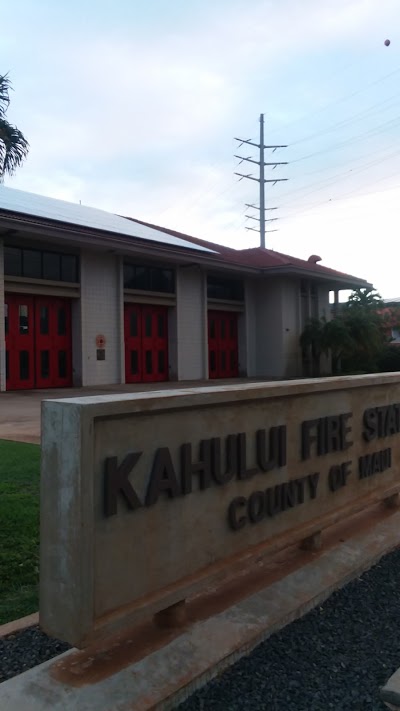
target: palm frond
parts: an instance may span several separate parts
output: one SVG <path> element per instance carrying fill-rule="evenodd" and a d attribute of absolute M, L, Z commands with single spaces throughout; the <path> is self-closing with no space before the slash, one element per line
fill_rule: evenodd
<path fill-rule="evenodd" d="M 9 123 L 0 116 L 0 177 L 7 173 L 11 176 L 21 164 L 23 160 L 27 157 L 29 149 L 29 143 L 19 129 Z"/>
<path fill-rule="evenodd" d="M 4 116 L 7 110 L 10 103 L 9 92 L 11 88 L 11 83 L 8 77 L 8 74 L 4 75 L 0 75 L 0 118 Z"/>

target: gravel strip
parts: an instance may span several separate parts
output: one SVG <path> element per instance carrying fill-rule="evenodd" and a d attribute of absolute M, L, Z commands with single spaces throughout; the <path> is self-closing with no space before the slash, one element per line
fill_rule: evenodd
<path fill-rule="evenodd" d="M 4 681 L 64 652 L 71 647 L 67 644 L 55 639 L 50 638 L 40 630 L 38 626 L 35 626 L 0 639 L 0 682 Z"/>
<path fill-rule="evenodd" d="M 376 566 L 334 594 L 322 605 L 272 636 L 253 651 L 177 707 L 181 711 L 304 711 L 383 711 L 388 708 L 379 699 L 379 690 L 400 664 L 400 549 L 382 558 Z"/>
<path fill-rule="evenodd" d="M 180 711 L 315 711 L 382 711 L 386 708 L 379 698 L 379 689 L 400 665 L 400 549 L 382 558 L 380 563 L 341 590 L 333 594 L 324 604 L 269 638 L 252 652 L 176 708 Z M 67 650 L 69 646 L 62 642 L 48 638 L 37 626 L 0 640 L 0 682 L 10 678 Z"/>

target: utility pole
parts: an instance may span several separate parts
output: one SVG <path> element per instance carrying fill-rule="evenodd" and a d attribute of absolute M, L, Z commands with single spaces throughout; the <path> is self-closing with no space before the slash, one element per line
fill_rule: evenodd
<path fill-rule="evenodd" d="M 272 218 L 266 219 L 265 214 L 266 210 L 276 210 L 276 207 L 265 207 L 265 183 L 272 183 L 275 185 L 278 182 L 287 181 L 288 178 L 265 179 L 265 166 L 272 166 L 272 170 L 281 165 L 287 165 L 287 162 L 265 162 L 264 157 L 264 153 L 265 149 L 272 149 L 274 153 L 277 148 L 286 148 L 288 145 L 264 145 L 264 114 L 260 114 L 260 140 L 259 144 L 255 143 L 250 140 L 235 138 L 239 143 L 239 148 L 244 144 L 253 146 L 259 149 L 259 160 L 254 160 L 251 156 L 245 157 L 246 156 L 235 155 L 240 161 L 239 165 L 244 161 L 255 164 L 259 166 L 259 178 L 255 177 L 251 174 L 244 174 L 236 172 L 234 174 L 239 176 L 240 180 L 245 178 L 259 182 L 259 207 L 253 204 L 246 204 L 246 207 L 253 208 L 259 210 L 259 217 L 255 217 L 251 215 L 246 215 L 247 218 L 259 221 L 259 229 L 251 227 L 246 227 L 247 230 L 256 231 L 260 233 L 260 244 L 263 249 L 266 246 L 265 237 L 266 232 L 273 232 L 277 229 L 270 230 L 266 230 L 266 222 L 273 222 L 279 218 Z"/>

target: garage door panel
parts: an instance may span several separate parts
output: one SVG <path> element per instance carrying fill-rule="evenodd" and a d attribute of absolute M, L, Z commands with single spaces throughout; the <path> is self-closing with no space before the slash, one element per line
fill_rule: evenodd
<path fill-rule="evenodd" d="M 6 309 L 6 386 L 7 390 L 40 388 L 65 387 L 72 385 L 72 346 L 71 323 L 71 309 L 69 300 L 38 297 L 27 297 L 23 295 L 6 295 L 5 299 Z"/>
<path fill-rule="evenodd" d="M 125 360 L 126 382 L 155 382 L 168 380 L 168 330 L 167 307 L 130 304 L 125 304 Z"/>
<path fill-rule="evenodd" d="M 32 297 L 22 296 L 6 295 L 5 301 L 6 315 L 5 325 L 6 329 L 6 389 L 29 389 L 34 387 L 34 310 Z"/>
<path fill-rule="evenodd" d="M 127 383 L 141 382 L 142 362 L 141 336 L 142 334 L 141 310 L 140 306 L 132 304 L 126 304 L 124 312 L 125 351 L 125 378 Z"/>
<path fill-rule="evenodd" d="M 219 311 L 208 311 L 208 341 L 209 363 L 209 377 L 212 379 L 221 378 L 238 377 L 238 317 L 236 313 Z"/>

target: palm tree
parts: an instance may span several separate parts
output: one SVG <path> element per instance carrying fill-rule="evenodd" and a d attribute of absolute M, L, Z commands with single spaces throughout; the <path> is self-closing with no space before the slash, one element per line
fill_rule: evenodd
<path fill-rule="evenodd" d="M 325 323 L 324 319 L 312 318 L 307 322 L 303 331 L 300 337 L 300 344 L 302 349 L 303 361 L 307 371 L 309 371 L 309 359 L 311 356 L 311 372 L 307 373 L 313 377 L 318 377 L 320 374 L 320 362 L 324 347 L 324 327 Z"/>
<path fill-rule="evenodd" d="M 368 287 L 366 288 L 359 288 L 354 290 L 350 296 L 346 306 L 348 308 L 357 308 L 370 309 L 372 310 L 381 308 L 383 305 L 382 299 L 379 293 L 373 288 Z"/>
<path fill-rule="evenodd" d="M 0 75 L 0 183 L 7 172 L 11 176 L 26 157 L 29 150 L 29 143 L 19 129 L 8 122 L 5 117 L 10 103 L 9 92 L 12 87 L 7 74 L 5 75 Z"/>
<path fill-rule="evenodd" d="M 332 362 L 332 371 L 333 375 L 340 374 L 343 356 L 352 352 L 355 346 L 354 341 L 344 318 L 339 316 L 325 323 L 323 334 L 323 349 L 326 354 L 330 353 Z"/>

